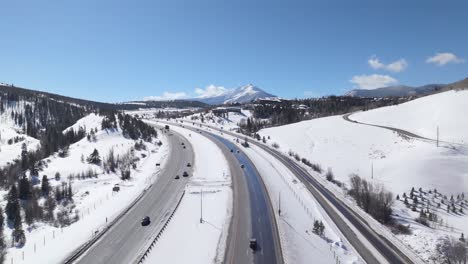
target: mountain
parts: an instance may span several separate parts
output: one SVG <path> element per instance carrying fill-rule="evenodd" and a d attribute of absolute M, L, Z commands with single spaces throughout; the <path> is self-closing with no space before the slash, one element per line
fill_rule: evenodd
<path fill-rule="evenodd" d="M 429 84 L 422 86 L 416 87 L 401 85 L 384 87 L 370 90 L 362 89 L 355 89 L 350 91 L 345 94 L 346 96 L 361 97 L 372 97 L 376 98 L 385 97 L 398 97 L 420 95 L 426 95 L 432 93 L 441 89 L 447 85 L 441 84 Z"/>
<path fill-rule="evenodd" d="M 213 105 L 220 104 L 240 103 L 244 103 L 254 101 L 258 99 L 267 98 L 277 98 L 277 96 L 270 94 L 255 86 L 251 84 L 247 84 L 249 85 L 242 86 L 235 89 L 229 90 L 220 95 L 209 97 L 201 97 L 192 99 L 205 103 Z"/>

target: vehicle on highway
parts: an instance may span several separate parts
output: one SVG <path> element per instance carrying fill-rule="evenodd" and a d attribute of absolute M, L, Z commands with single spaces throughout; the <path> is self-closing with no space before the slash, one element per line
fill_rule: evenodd
<path fill-rule="evenodd" d="M 141 221 L 141 225 L 143 226 L 147 226 L 151 223 L 150 218 L 149 216 L 145 216 Z"/>
<path fill-rule="evenodd" d="M 256 251 L 258 247 L 257 240 L 255 238 L 251 238 L 249 241 L 249 246 L 252 250 Z"/>
<path fill-rule="evenodd" d="M 160 163 L 156 163 L 156 166 L 160 166 Z"/>
<path fill-rule="evenodd" d="M 232 153 L 235 151 L 232 149 L 229 151 Z"/>
<path fill-rule="evenodd" d="M 181 144 L 181 145 L 185 145 L 183 141 Z"/>
<path fill-rule="evenodd" d="M 181 176 L 177 175 L 176 174 L 175 179 L 180 179 L 180 177 Z"/>
<path fill-rule="evenodd" d="M 238 151 L 237 149 L 237 153 L 240 153 L 239 149 Z"/>
<path fill-rule="evenodd" d="M 191 162 L 187 163 L 187 167 L 191 167 L 191 163 L 189 163 Z"/>
<path fill-rule="evenodd" d="M 188 177 L 189 176 L 187 172 L 185 170 L 183 173 L 183 177 Z"/>
<path fill-rule="evenodd" d="M 169 125 L 165 125 L 165 129 L 168 130 L 169 130 Z"/>
<path fill-rule="evenodd" d="M 184 145 L 183 148 L 184 149 L 187 147 Z"/>
<path fill-rule="evenodd" d="M 241 168 L 245 168 L 245 165 L 243 164 L 241 164 Z"/>

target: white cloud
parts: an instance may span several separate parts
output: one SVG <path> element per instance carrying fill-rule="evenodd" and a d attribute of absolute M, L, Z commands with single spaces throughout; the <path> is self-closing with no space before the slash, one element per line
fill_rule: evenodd
<path fill-rule="evenodd" d="M 400 72 L 406 69 L 408 65 L 408 64 L 405 59 L 400 59 L 389 64 L 385 64 L 381 62 L 380 61 L 376 56 L 372 56 L 368 61 L 368 64 L 374 69 L 382 69 L 393 72 Z"/>
<path fill-rule="evenodd" d="M 187 94 L 184 92 L 169 92 L 165 91 L 161 96 L 149 96 L 144 98 L 145 101 L 152 101 L 150 100 L 157 101 L 166 101 L 170 100 L 183 99 L 187 97 Z"/>
<path fill-rule="evenodd" d="M 441 66 L 451 63 L 461 63 L 465 62 L 465 60 L 456 56 L 455 54 L 451 53 L 438 53 L 433 56 L 428 58 L 426 61 L 426 63 L 432 63 Z"/>
<path fill-rule="evenodd" d="M 195 94 L 196 92 L 198 98 L 205 98 L 209 97 L 218 96 L 224 94 L 224 93 L 229 90 L 221 86 L 209 85 L 204 89 L 200 88 L 196 88 L 195 90 Z"/>
<path fill-rule="evenodd" d="M 372 89 L 393 85 L 399 83 L 397 82 L 399 81 L 387 75 L 371 74 L 373 75 L 359 75 L 353 76 L 351 80 L 349 81 L 354 84 L 355 84 L 355 88 L 366 89 Z"/>

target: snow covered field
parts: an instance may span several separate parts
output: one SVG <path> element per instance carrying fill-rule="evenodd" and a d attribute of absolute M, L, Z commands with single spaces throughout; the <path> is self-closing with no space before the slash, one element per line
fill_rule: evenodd
<path fill-rule="evenodd" d="M 361 122 L 393 127 L 404 129 L 422 136 L 435 139 L 437 136 L 437 126 L 439 126 L 440 136 L 440 140 L 455 143 L 468 143 L 468 122 L 463 122 L 466 118 L 468 102 L 468 90 L 461 90 L 459 91 L 449 91 L 420 98 L 406 103 L 353 114 L 350 118 Z"/>
<path fill-rule="evenodd" d="M 147 150 L 134 150 L 135 156 L 140 158 L 137 164 L 137 169 L 132 169 L 130 181 L 121 181 L 119 173 L 104 173 L 102 167 L 82 161 L 82 156 L 87 157 L 96 147 L 102 158 L 106 158 L 111 148 L 116 156 L 129 152 L 136 142 L 124 137 L 119 129 L 113 131 L 100 129 L 102 117 L 91 114 L 78 121 L 73 127 L 77 129 L 80 125 L 88 130 L 98 128 L 95 141 L 85 138 L 71 145 L 69 149 L 69 155 L 63 158 L 56 154 L 46 159 L 46 166 L 39 176 L 47 175 L 52 187 L 59 186 L 64 182 L 73 181 L 74 205 L 73 212 L 79 216 L 79 220 L 71 225 L 61 228 L 52 224 L 36 223 L 25 229 L 27 242 L 23 248 L 9 248 L 6 258 L 7 262 L 20 263 L 60 263 L 72 252 L 82 244 L 91 238 L 95 232 L 100 230 L 123 210 L 146 188 L 158 177 L 158 171 L 154 167 L 154 163 L 164 163 L 169 151 L 167 144 L 160 146 L 156 144 L 156 140 L 152 143 L 146 143 Z M 97 176 L 92 178 L 78 179 L 77 175 L 90 170 L 96 172 Z M 7 243 L 9 246 L 11 230 L 6 226 Z M 112 192 L 112 187 L 116 184 L 120 184 L 120 192 Z M 60 173 L 60 179 L 55 179 L 56 172 Z M 62 206 L 57 206 L 56 211 L 63 210 Z M 71 174 L 75 175 L 73 179 L 69 178 Z"/>
<path fill-rule="evenodd" d="M 185 136 L 191 143 L 195 153 L 194 172 L 186 189 L 186 193 L 179 207 L 164 233 L 145 261 L 147 263 L 192 263 L 196 264 L 217 263 L 222 263 L 230 219 L 232 214 L 232 192 L 228 164 L 221 151 L 213 142 L 203 136 L 175 126 L 170 126 L 173 130 Z M 200 223 L 201 198 L 203 206 L 203 223 Z"/>
<path fill-rule="evenodd" d="M 284 153 L 291 151 L 320 165 L 325 171 L 329 168 L 333 171 L 336 179 L 348 184 L 350 174 L 355 173 L 362 177 L 379 184 L 401 197 L 404 193 L 408 194 L 413 186 L 417 191 L 420 187 L 425 191 L 437 189 L 439 193 L 448 196 L 456 196 L 468 190 L 468 147 L 457 144 L 442 144 L 438 148 L 435 143 L 408 138 L 386 129 L 362 125 L 346 121 L 340 116 L 333 116 L 273 128 L 263 129 L 258 133 L 262 136 L 270 136 L 269 144 L 276 142 Z M 433 138 L 436 124 L 440 125 L 442 140 L 460 143 L 465 142 L 468 134 L 468 126 L 462 121 L 465 114 L 468 91 L 448 92 L 425 97 L 404 104 L 353 114 L 350 118 L 363 122 L 396 127 Z M 439 226 L 434 229 L 428 228 L 414 221 L 420 212 L 413 212 L 404 206 L 402 201 L 396 201 L 394 209 L 403 223 L 410 225 L 414 235 L 398 235 L 402 240 L 426 260 L 430 258 L 438 239 L 447 234 L 458 238 L 461 232 L 468 233 L 468 218 L 466 213 L 447 214 L 440 210 L 435 211 L 442 218 L 445 226 Z M 424 242 L 418 242 L 420 237 L 425 237 Z"/>

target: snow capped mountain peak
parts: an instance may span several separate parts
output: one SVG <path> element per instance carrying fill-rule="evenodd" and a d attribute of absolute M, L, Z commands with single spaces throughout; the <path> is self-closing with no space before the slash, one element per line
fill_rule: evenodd
<path fill-rule="evenodd" d="M 276 98 L 276 96 L 268 93 L 257 87 L 252 84 L 248 84 L 234 89 L 227 89 L 223 92 L 214 96 L 208 97 L 199 98 L 195 99 L 205 103 L 212 104 L 218 104 L 239 103 L 244 103 L 248 102 L 262 98 L 270 97 Z"/>

